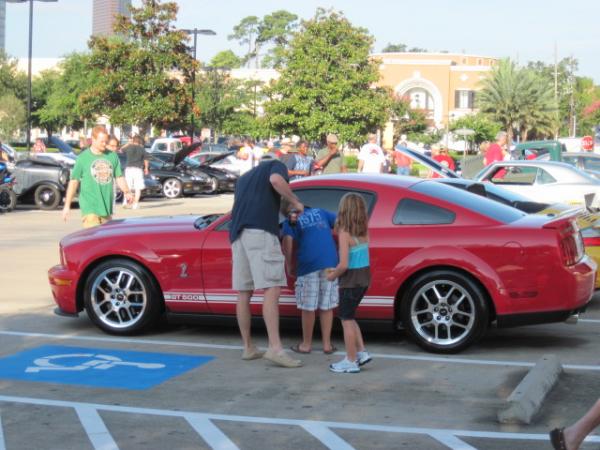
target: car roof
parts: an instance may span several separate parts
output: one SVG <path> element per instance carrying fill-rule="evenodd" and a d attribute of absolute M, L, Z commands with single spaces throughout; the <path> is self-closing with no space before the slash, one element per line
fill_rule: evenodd
<path fill-rule="evenodd" d="M 374 174 L 352 173 L 341 173 L 339 174 L 318 175 L 296 180 L 291 182 L 295 187 L 299 187 L 303 185 L 310 185 L 323 183 L 327 184 L 350 183 L 358 186 L 362 185 L 366 186 L 370 184 L 384 185 L 392 187 L 397 187 L 408 188 L 424 180 L 415 177 L 394 175 L 390 174 Z"/>
<path fill-rule="evenodd" d="M 562 155 L 563 157 L 567 156 L 580 156 L 592 158 L 600 159 L 600 155 L 595 153 L 587 152 L 565 152 Z"/>
<path fill-rule="evenodd" d="M 495 162 L 490 167 L 519 166 L 525 167 L 529 166 L 542 168 L 555 178 L 559 178 L 564 182 L 566 178 L 570 178 L 572 182 L 584 182 L 588 183 L 596 181 L 595 179 L 573 166 L 567 163 L 555 161 L 527 160 L 511 160 L 507 161 Z"/>

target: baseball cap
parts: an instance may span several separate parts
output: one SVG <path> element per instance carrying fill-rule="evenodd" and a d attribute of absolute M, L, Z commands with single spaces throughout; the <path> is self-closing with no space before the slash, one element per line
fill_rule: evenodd
<path fill-rule="evenodd" d="M 328 134 L 326 139 L 327 143 L 337 143 L 338 141 L 337 135 L 331 133 L 329 134 Z"/>

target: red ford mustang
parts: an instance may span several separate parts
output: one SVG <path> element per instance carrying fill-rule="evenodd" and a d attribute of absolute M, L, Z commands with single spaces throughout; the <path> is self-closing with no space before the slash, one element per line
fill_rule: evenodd
<path fill-rule="evenodd" d="M 304 204 L 336 211 L 340 198 L 349 190 L 363 195 L 369 207 L 369 229 L 373 282 L 358 311 L 358 318 L 387 320 L 406 328 L 415 341 L 426 350 L 440 352 L 458 352 L 476 341 L 494 320 L 499 327 L 563 321 L 585 308 L 593 293 L 596 265 L 584 253 L 582 240 L 573 216 L 554 218 L 526 214 L 513 208 L 435 181 L 387 175 L 344 174 L 306 178 L 291 185 Z M 59 314 L 76 315 L 84 309 L 95 324 L 108 333 L 129 334 L 148 329 L 165 313 L 182 317 L 198 314 L 235 314 L 236 293 L 231 289 L 231 256 L 228 238 L 229 214 L 220 215 L 127 219 L 113 221 L 96 228 L 79 231 L 65 237 L 60 244 L 60 264 L 49 269 L 49 279 Z M 281 313 L 288 316 L 299 315 L 294 302 L 293 279 L 282 292 Z M 262 296 L 258 291 L 252 299 L 253 312 L 260 313 Z"/>

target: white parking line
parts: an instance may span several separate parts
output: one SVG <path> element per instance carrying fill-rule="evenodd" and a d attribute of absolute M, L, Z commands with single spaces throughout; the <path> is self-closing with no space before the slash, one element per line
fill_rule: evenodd
<path fill-rule="evenodd" d="M 328 448 L 332 449 L 341 450 L 353 450 L 353 447 L 327 427 L 317 423 L 313 423 L 309 424 L 304 424 L 302 427 L 313 436 L 316 438 Z"/>
<path fill-rule="evenodd" d="M 578 322 L 586 323 L 590 323 L 599 324 L 600 322 L 600 320 L 596 319 L 579 319 Z"/>
<path fill-rule="evenodd" d="M 129 343 L 141 345 L 158 345 L 180 347 L 217 349 L 234 350 L 241 351 L 244 347 L 237 345 L 227 345 L 193 342 L 162 340 L 107 337 L 97 336 L 85 336 L 22 332 L 0 330 L 0 335 L 45 338 L 63 340 L 76 340 L 98 342 L 123 343 Z M 537 362 L 520 361 L 476 359 L 422 355 L 371 353 L 374 358 L 396 360 L 432 362 L 450 364 L 483 365 L 492 366 L 527 367 L 534 367 Z M 569 370 L 596 371 L 600 371 L 600 365 L 568 364 L 562 364 L 563 368 Z M 345 352 L 338 352 L 335 354 L 343 356 Z"/>
<path fill-rule="evenodd" d="M 3 428 L 2 424 L 1 415 L 0 417 L 0 450 L 6 450 L 6 446 L 5 444 Z"/>
<path fill-rule="evenodd" d="M 84 405 L 77 405 L 75 410 L 85 431 L 95 450 L 118 450 L 118 447 L 99 414 L 97 409 Z"/>
<path fill-rule="evenodd" d="M 188 422 L 212 449 L 223 450 L 239 450 L 239 448 L 216 426 L 212 423 L 208 417 L 202 414 L 189 414 L 184 417 Z"/>
<path fill-rule="evenodd" d="M 47 406 L 88 410 L 104 411 L 168 417 L 176 417 L 185 418 L 190 423 L 195 422 L 200 428 L 201 435 L 213 433 L 214 424 L 210 424 L 210 431 L 205 428 L 206 420 L 211 420 L 278 425 L 297 426 L 308 430 L 312 430 L 320 436 L 323 428 L 329 429 L 329 433 L 333 433 L 332 429 L 343 429 L 405 434 L 416 434 L 430 436 L 454 449 L 473 449 L 454 437 L 469 437 L 508 440 L 548 441 L 548 434 L 479 431 L 452 429 L 443 429 L 386 425 L 378 425 L 359 423 L 319 421 L 235 415 L 214 414 L 186 411 L 181 411 L 102 404 L 89 403 L 22 397 L 0 395 L 0 402 Z M 600 443 L 600 436 L 594 435 L 586 437 L 585 442 Z M 323 433 L 324 442 L 335 443 L 327 440 L 328 436 Z"/>

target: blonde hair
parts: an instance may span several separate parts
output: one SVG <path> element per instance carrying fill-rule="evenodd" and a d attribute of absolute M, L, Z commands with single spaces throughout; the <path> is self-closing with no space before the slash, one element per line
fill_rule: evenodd
<path fill-rule="evenodd" d="M 367 236 L 368 221 L 367 206 L 365 200 L 360 194 L 352 193 L 346 193 L 340 201 L 336 223 L 336 227 L 338 231 L 346 231 L 352 236 L 356 237 Z"/>

